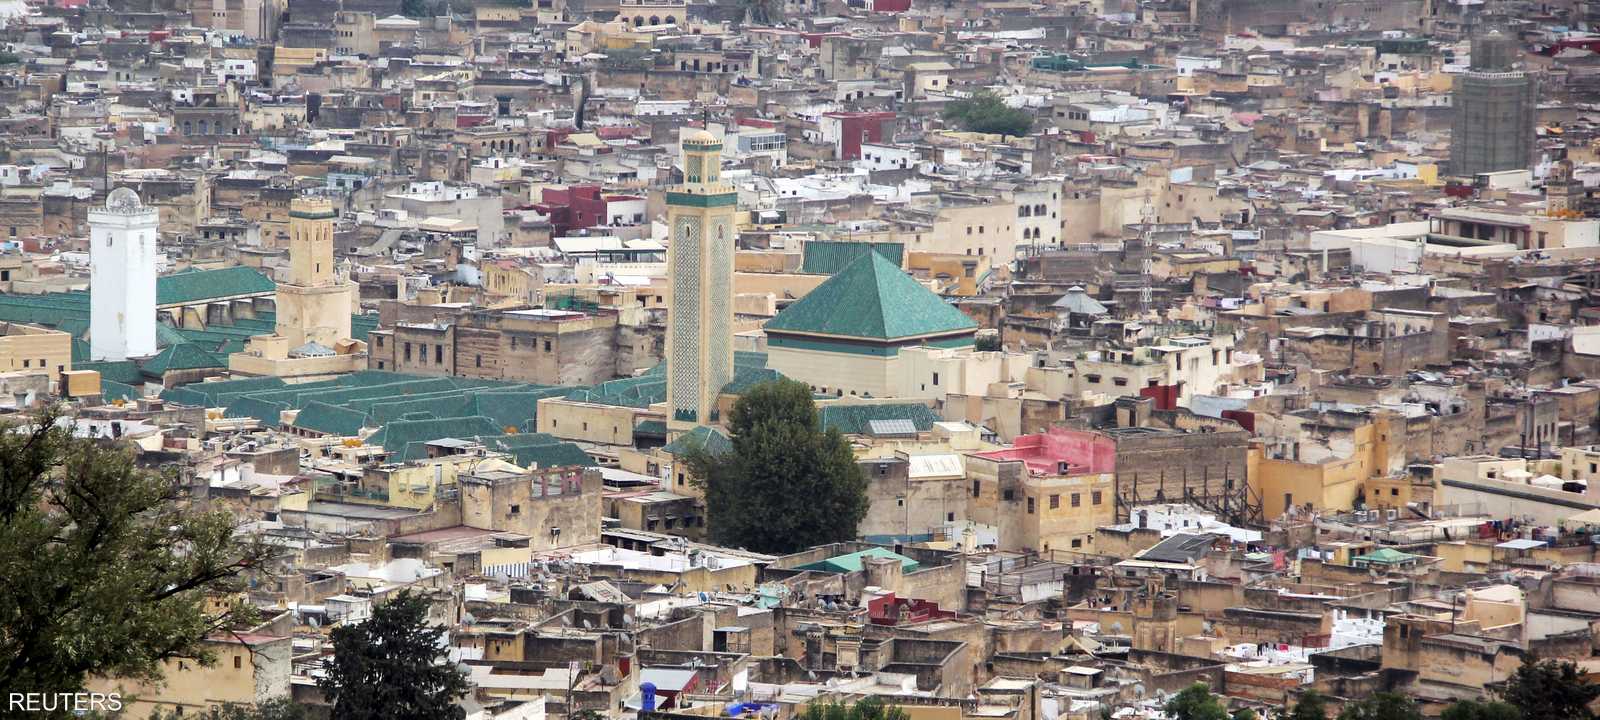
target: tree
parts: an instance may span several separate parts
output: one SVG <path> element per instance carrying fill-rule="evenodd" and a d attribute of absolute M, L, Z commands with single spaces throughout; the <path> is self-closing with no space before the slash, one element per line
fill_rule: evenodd
<path fill-rule="evenodd" d="M 1353 704 L 1347 704 L 1339 716 L 1339 720 L 1422 720 L 1423 716 L 1414 702 L 1406 696 L 1390 692 L 1378 692 Z"/>
<path fill-rule="evenodd" d="M 1572 662 L 1526 656 L 1517 670 L 1507 681 L 1502 697 L 1504 702 L 1520 709 L 1525 720 L 1593 720 L 1596 716 L 1588 707 L 1600 694 L 1600 686 L 1590 682 L 1580 674 L 1576 665 Z"/>
<path fill-rule="evenodd" d="M 767 553 L 787 553 L 821 544 L 853 540 L 868 507 L 866 478 L 856 463 L 849 444 L 836 429 L 824 430 L 810 390 L 803 383 L 782 379 L 753 385 L 733 405 L 728 424 L 732 450 L 716 456 L 704 448 L 688 454 L 689 465 L 705 491 L 711 536 L 717 543 Z"/>
<path fill-rule="evenodd" d="M 1232 713 L 1231 720 L 1259 720 L 1259 716 L 1254 709 L 1248 708 L 1242 708 Z"/>
<path fill-rule="evenodd" d="M 907 720 L 908 714 L 899 707 L 885 705 L 881 699 L 874 697 L 867 697 L 847 706 L 836 702 L 812 703 L 806 706 L 800 715 L 799 720 Z"/>
<path fill-rule="evenodd" d="M 950 103 L 944 111 L 945 119 L 970 132 L 974 132 L 1015 136 L 1025 136 L 1030 132 L 1034 117 L 1027 110 L 1009 107 L 1002 98 L 991 91 L 982 90 L 969 97 Z"/>
<path fill-rule="evenodd" d="M 215 660 L 203 643 L 208 637 L 238 629 L 240 604 L 225 610 L 208 610 L 206 599 L 242 589 L 242 573 L 269 557 L 265 546 L 236 538 L 234 517 L 226 511 L 197 508 L 176 471 L 154 472 L 137 467 L 132 452 L 123 442 L 73 437 L 71 421 L 52 408 L 35 416 L 30 425 L 0 424 L 0 572 L 7 590 L 0 593 L 0 687 L 59 693 L 79 691 L 90 676 L 123 678 L 133 682 L 159 681 L 164 661 L 182 658 L 206 665 Z"/>
<path fill-rule="evenodd" d="M 1326 700 L 1324 694 L 1314 690 L 1307 690 L 1303 693 L 1291 712 L 1287 713 L 1286 720 L 1327 720 Z"/>
<path fill-rule="evenodd" d="M 429 16 L 430 11 L 426 0 L 401 0 L 400 10 L 402 15 L 411 18 L 424 18 Z"/>
<path fill-rule="evenodd" d="M 334 654 L 317 683 L 332 706 L 331 720 L 462 720 L 466 711 L 456 702 L 470 690 L 466 675 L 446 658 L 444 639 L 446 628 L 428 623 L 429 601 L 423 596 L 405 590 L 375 609 L 371 618 L 359 624 L 339 626 L 332 631 Z"/>
<path fill-rule="evenodd" d="M 268 701 L 253 705 L 245 704 L 228 704 L 210 707 L 207 711 L 185 715 L 174 712 L 164 713 L 158 710 L 150 715 L 150 720 L 306 720 L 308 716 L 305 707 L 284 699 Z"/>
<path fill-rule="evenodd" d="M 1187 687 L 1168 700 L 1163 709 L 1166 714 L 1174 720 L 1231 720 L 1222 702 L 1213 696 L 1205 683 L 1197 682 Z"/>
<path fill-rule="evenodd" d="M 1522 712 L 1515 706 L 1502 702 L 1465 700 L 1453 703 L 1441 713 L 1440 720 L 1521 720 L 1523 716 Z"/>

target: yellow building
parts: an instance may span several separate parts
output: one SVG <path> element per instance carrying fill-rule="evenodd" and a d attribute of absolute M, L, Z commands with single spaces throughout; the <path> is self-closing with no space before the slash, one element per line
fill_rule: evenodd
<path fill-rule="evenodd" d="M 1115 499 L 1115 473 L 1116 443 L 1110 437 L 1096 433 L 1054 428 L 1046 432 L 1018 437 L 1011 448 L 967 454 L 966 467 L 971 486 L 968 515 L 971 520 L 998 528 L 1001 549 L 1024 549 L 1092 552 L 1096 528 L 1116 522 Z"/>
<path fill-rule="evenodd" d="M 16 323 L 2 323 L 0 327 L 0 372 L 33 371 L 47 372 L 52 378 L 57 378 L 60 374 L 71 370 L 71 336 L 66 333 L 46 328 Z"/>
<path fill-rule="evenodd" d="M 96 678 L 88 681 L 87 688 L 90 692 L 121 694 L 123 705 L 121 718 L 146 718 L 158 710 L 165 714 L 199 714 L 223 704 L 253 704 L 290 697 L 292 638 L 250 634 L 218 636 L 204 642 L 204 649 L 214 655 L 215 663 L 206 667 L 191 659 L 175 659 L 162 662 L 163 682 L 157 684 L 114 678 Z"/>

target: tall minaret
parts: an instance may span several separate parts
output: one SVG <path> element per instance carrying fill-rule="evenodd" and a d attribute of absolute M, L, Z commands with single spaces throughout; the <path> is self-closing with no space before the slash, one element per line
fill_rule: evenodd
<path fill-rule="evenodd" d="M 91 208 L 88 213 L 90 228 L 91 304 L 90 347 L 93 360 L 118 360 L 152 356 L 157 352 L 156 267 L 159 214 L 156 208 L 144 206 L 136 192 L 128 188 L 118 188 L 109 192 L 104 208 Z"/>
<path fill-rule="evenodd" d="M 684 184 L 667 192 L 667 216 L 671 237 L 668 253 L 668 272 L 671 294 L 667 328 L 667 380 L 668 424 L 675 430 L 719 422 L 714 404 L 723 386 L 732 380 L 734 367 L 732 338 L 734 245 L 733 217 L 738 197 L 734 189 L 720 180 L 721 142 L 706 130 L 695 130 L 682 140 Z"/>
<path fill-rule="evenodd" d="M 353 286 L 338 275 L 334 264 L 333 241 L 335 212 L 328 199 L 302 196 L 292 199 L 290 208 L 289 276 L 278 284 L 276 292 L 276 334 L 285 338 L 291 351 L 313 342 L 331 349 L 337 342 L 351 336 L 350 295 Z"/>

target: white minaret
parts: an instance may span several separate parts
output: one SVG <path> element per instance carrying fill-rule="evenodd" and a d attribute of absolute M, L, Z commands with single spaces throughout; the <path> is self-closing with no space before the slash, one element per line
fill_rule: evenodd
<path fill-rule="evenodd" d="M 90 337 L 91 357 L 95 360 L 118 360 L 151 356 L 157 353 L 156 270 L 158 210 L 144 206 L 135 191 L 118 187 L 109 194 L 104 208 L 91 208 L 88 213 L 90 228 L 90 274 L 91 314 Z"/>

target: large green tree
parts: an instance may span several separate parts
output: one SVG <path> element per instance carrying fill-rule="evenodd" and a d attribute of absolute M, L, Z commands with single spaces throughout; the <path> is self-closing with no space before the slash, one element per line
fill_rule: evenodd
<path fill-rule="evenodd" d="M 703 448 L 688 457 L 692 470 L 705 490 L 711 538 L 718 543 L 768 553 L 787 553 L 817 545 L 856 539 L 856 529 L 868 510 L 867 481 L 854 458 L 848 441 L 835 429 L 824 430 L 814 400 L 806 384 L 784 379 L 752 385 L 736 402 L 727 420 L 732 451 L 714 455 Z"/>
<path fill-rule="evenodd" d="M 150 720 L 306 720 L 309 715 L 305 707 L 284 699 L 277 699 L 255 704 L 233 704 L 213 705 L 206 711 L 186 715 L 173 712 L 156 711 L 151 715 Z"/>
<path fill-rule="evenodd" d="M 1316 690 L 1312 689 L 1303 692 L 1293 708 L 1285 715 L 1286 720 L 1327 720 L 1326 699 L 1324 695 Z"/>
<path fill-rule="evenodd" d="M 325 674 L 317 681 L 332 709 L 331 720 L 462 720 L 466 711 L 456 702 L 471 689 L 463 672 L 447 659 L 444 638 L 446 628 L 428 622 L 429 601 L 423 596 L 405 590 L 375 609 L 371 618 L 358 624 L 339 626 L 332 631 L 333 656 L 325 665 Z"/>
<path fill-rule="evenodd" d="M 1172 720 L 1231 720 L 1223 703 L 1211 693 L 1207 684 L 1197 682 L 1187 687 L 1169 699 L 1162 709 Z"/>
<path fill-rule="evenodd" d="M 208 610 L 207 598 L 241 589 L 242 574 L 268 557 L 264 547 L 235 537 L 235 517 L 223 510 L 208 510 L 195 505 L 177 472 L 152 472 L 136 466 L 130 447 L 112 440 L 73 437 L 70 420 L 50 409 L 25 424 L 0 424 L 0 575 L 6 590 L 0 593 L 0 687 L 35 692 L 75 692 L 92 676 L 117 677 L 136 682 L 159 680 L 164 661 L 182 657 L 205 664 L 215 660 L 202 642 L 209 636 L 234 630 L 247 613 Z"/>
<path fill-rule="evenodd" d="M 868 697 L 848 705 L 835 702 L 815 702 L 807 705 L 799 715 L 798 720 L 907 720 L 908 716 L 906 712 L 898 707 L 886 705 L 880 698 Z"/>
<path fill-rule="evenodd" d="M 1523 716 L 1520 710 L 1515 706 L 1502 702 L 1466 700 L 1453 703 L 1441 713 L 1440 720 L 1522 720 Z"/>
<path fill-rule="evenodd" d="M 1401 694 L 1389 692 L 1379 692 L 1354 703 L 1347 704 L 1339 716 L 1339 720 L 1424 720 L 1421 712 L 1413 700 Z"/>
<path fill-rule="evenodd" d="M 1014 136 L 1025 136 L 1030 132 L 1034 119 L 1028 110 L 1008 106 L 1002 98 L 991 91 L 982 90 L 969 97 L 949 103 L 944 110 L 944 118 L 966 131 Z"/>
<path fill-rule="evenodd" d="M 1519 709 L 1526 720 L 1592 720 L 1596 717 L 1589 707 L 1600 695 L 1600 685 L 1589 682 L 1572 662 L 1527 656 L 1514 674 L 1508 679 L 1502 695 L 1505 702 Z"/>

